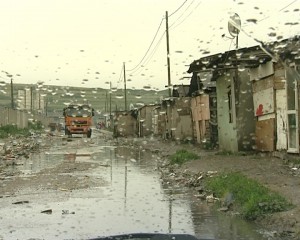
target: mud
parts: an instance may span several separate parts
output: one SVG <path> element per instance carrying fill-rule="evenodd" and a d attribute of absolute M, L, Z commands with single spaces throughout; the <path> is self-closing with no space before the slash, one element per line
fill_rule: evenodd
<path fill-rule="evenodd" d="M 252 153 L 232 155 L 227 155 L 217 154 L 217 151 L 212 151 L 202 150 L 199 146 L 191 144 L 179 144 L 175 142 L 163 141 L 156 139 L 135 139 L 126 139 L 118 140 L 118 144 L 122 144 L 129 145 L 133 147 L 139 147 L 157 153 L 161 156 L 161 165 L 165 171 L 164 178 L 164 182 L 168 182 L 168 184 L 180 184 L 191 187 L 198 188 L 197 184 L 189 184 L 191 180 L 199 178 L 199 173 L 216 172 L 240 172 L 244 174 L 248 177 L 258 181 L 270 189 L 279 193 L 291 202 L 295 207 L 288 211 L 271 214 L 255 220 L 263 228 L 270 239 L 300 239 L 300 176 L 298 167 L 290 163 L 289 159 L 297 157 L 293 155 L 282 155 L 272 156 L 272 154 L 262 153 Z M 185 149 L 196 153 L 200 156 L 198 160 L 191 161 L 186 163 L 181 166 L 170 166 L 168 163 L 168 157 L 180 149 Z"/>
<path fill-rule="evenodd" d="M 64 162 L 53 168 L 45 169 L 35 174 L 31 174 L 30 177 L 25 177 L 22 175 L 11 177 L 2 178 L 2 182 L 6 187 L 0 189 L 0 196 L 8 196 L 15 195 L 20 192 L 33 191 L 59 190 L 62 191 L 71 191 L 77 189 L 83 189 L 92 187 L 103 186 L 105 183 L 105 181 L 101 181 L 98 177 L 94 177 L 84 174 L 85 170 L 86 171 L 99 167 L 99 164 L 92 163 L 74 162 Z M 75 174 L 82 172 L 83 174 Z"/>
<path fill-rule="evenodd" d="M 18 139 L 18 143 L 14 146 L 10 143 L 14 140 L 6 140 L 3 148 L 9 145 L 9 155 L 12 152 L 19 152 L 16 150 L 22 146 L 22 152 L 26 152 L 25 156 L 22 154 L 14 154 L 14 158 L 7 158 L 7 151 L 2 152 L 2 158 L 0 161 L 0 179 L 2 187 L 0 189 L 0 197 L 7 197 L 17 195 L 21 193 L 52 190 L 69 191 L 77 189 L 84 189 L 92 187 L 102 186 L 106 184 L 106 182 L 98 177 L 88 173 L 97 168 L 104 168 L 108 166 L 97 162 L 89 161 L 75 161 L 76 156 L 79 158 L 90 157 L 91 154 L 80 153 L 76 154 L 68 152 L 68 149 L 63 150 L 64 157 L 62 162 L 57 162 L 54 155 L 53 159 L 49 160 L 49 166 L 45 164 L 39 167 L 32 165 L 37 165 L 36 161 L 29 158 L 30 154 L 38 152 L 45 154 L 40 157 L 46 159 L 49 155 L 49 149 L 53 144 L 53 142 L 61 142 L 61 145 L 65 145 L 60 136 L 57 138 L 46 136 L 40 136 L 40 144 L 36 144 L 36 140 L 31 138 L 24 138 Z M 92 142 L 83 141 L 81 144 L 82 147 L 87 146 Z M 70 144 L 72 148 L 76 147 L 76 138 L 73 143 Z M 34 170 L 26 169 L 30 167 L 35 168 Z M 35 146 L 33 152 L 31 146 Z"/>
<path fill-rule="evenodd" d="M 266 232 L 270 239 L 300 239 L 300 176 L 298 168 L 290 164 L 288 160 L 289 156 L 282 158 L 260 153 L 243 155 L 216 155 L 217 151 L 211 151 L 201 150 L 199 146 L 190 144 L 179 144 L 175 142 L 162 141 L 154 138 L 142 139 L 133 138 L 129 139 L 123 139 L 108 139 L 109 145 L 121 146 L 124 145 L 135 150 L 139 148 L 144 151 L 149 151 L 159 156 L 158 159 L 159 166 L 157 170 L 161 171 L 164 184 L 168 184 L 187 185 L 197 190 L 197 184 L 189 184 L 194 179 L 199 179 L 199 173 L 216 172 L 224 172 L 239 171 L 249 177 L 257 180 L 272 190 L 276 191 L 282 195 L 296 206 L 289 211 L 272 214 L 257 220 L 257 222 Z M 21 193 L 47 191 L 57 190 L 70 192 L 76 189 L 83 189 L 107 185 L 106 181 L 97 175 L 87 174 L 92 172 L 96 169 L 106 168 L 110 165 L 91 161 L 74 161 L 74 157 L 70 154 L 65 156 L 63 161 L 54 166 L 27 175 L 17 170 L 11 171 L 11 165 L 6 161 L 10 161 L 16 165 L 23 162 L 22 156 L 9 160 L 2 160 L 0 167 L 0 178 L 1 182 L 0 195 L 1 198 L 15 196 Z M 186 149 L 196 153 L 200 156 L 199 159 L 186 163 L 181 166 L 169 166 L 168 157 L 179 149 Z M 78 154 L 79 157 L 83 158 L 91 154 L 83 152 Z M 47 136 L 43 141 L 52 144 L 53 140 Z M 79 144 L 90 145 L 94 143 L 84 141 Z M 46 151 L 47 145 L 39 147 L 41 151 Z"/>

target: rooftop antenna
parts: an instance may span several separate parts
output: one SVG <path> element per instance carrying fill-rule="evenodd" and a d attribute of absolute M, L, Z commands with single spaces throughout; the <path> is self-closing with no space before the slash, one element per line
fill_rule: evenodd
<path fill-rule="evenodd" d="M 231 15 L 228 22 L 228 30 L 231 36 L 234 38 L 236 37 L 236 49 L 238 49 L 238 36 L 241 29 L 241 20 L 238 14 L 236 13 L 235 13 Z"/>
<path fill-rule="evenodd" d="M 236 12 L 229 17 L 228 24 L 228 30 L 230 34 L 233 38 L 236 38 L 236 51 L 237 53 L 238 45 L 238 36 L 241 29 L 241 20 L 238 14 Z M 235 96 L 236 92 L 235 86 L 238 80 L 238 71 L 237 60 L 237 56 L 236 54 L 235 71 L 235 77 L 232 77 L 231 80 L 231 102 L 232 118 L 232 122 L 234 125 L 235 127 L 236 123 L 236 94 Z"/>

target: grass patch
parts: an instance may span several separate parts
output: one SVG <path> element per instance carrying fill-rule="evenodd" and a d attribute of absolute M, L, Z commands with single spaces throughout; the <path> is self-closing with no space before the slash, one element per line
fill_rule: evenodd
<path fill-rule="evenodd" d="M 32 131 L 39 131 L 43 129 L 43 127 L 41 123 L 39 122 L 35 123 L 30 123 L 28 124 L 28 128 L 19 128 L 15 125 L 9 125 L 1 126 L 0 129 L 0 138 L 6 138 L 10 136 L 22 135 L 23 136 L 28 136 L 30 135 Z"/>
<path fill-rule="evenodd" d="M 184 149 L 176 151 L 176 153 L 170 156 L 171 165 L 172 164 L 178 164 L 180 165 L 184 163 L 185 162 L 192 160 L 198 159 L 200 157 L 197 154 L 190 152 Z"/>
<path fill-rule="evenodd" d="M 244 156 L 247 154 L 244 152 L 239 152 L 225 151 L 220 151 L 218 152 L 214 155 L 227 156 Z"/>
<path fill-rule="evenodd" d="M 0 138 L 7 138 L 8 136 L 21 135 L 25 135 L 29 134 L 29 132 L 27 128 L 25 129 L 20 129 L 16 127 L 18 126 L 12 125 L 8 125 L 0 127 Z"/>
<path fill-rule="evenodd" d="M 243 175 L 239 173 L 231 173 L 227 174 L 223 174 L 212 178 L 207 179 L 206 184 L 207 189 L 211 191 L 218 197 L 223 197 L 227 193 L 231 193 L 233 194 L 235 206 L 239 208 L 241 213 L 246 219 L 253 220 L 265 214 L 283 211 L 288 209 L 293 206 L 289 203 L 288 203 L 286 199 L 276 193 L 271 191 L 256 181 L 248 178 Z"/>
<path fill-rule="evenodd" d="M 290 158 L 292 159 L 288 159 L 288 163 L 291 163 L 295 165 L 300 165 L 300 159 L 296 159 Z"/>

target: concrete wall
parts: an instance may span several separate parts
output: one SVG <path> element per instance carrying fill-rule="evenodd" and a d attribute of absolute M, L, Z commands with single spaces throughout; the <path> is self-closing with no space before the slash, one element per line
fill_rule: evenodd
<path fill-rule="evenodd" d="M 136 134 L 136 119 L 129 113 L 121 113 L 116 116 L 114 134 L 117 136 L 127 137 L 128 136 L 135 136 Z"/>
<path fill-rule="evenodd" d="M 248 71 L 244 70 L 243 72 L 239 72 L 239 81 L 236 88 L 236 109 L 237 123 L 236 127 L 237 131 L 238 151 L 250 151 L 255 149 L 255 122 L 253 101 L 253 95 L 252 88 Z"/>
<path fill-rule="evenodd" d="M 8 108 L 4 107 L 0 107 L 0 113 L 1 111 L 0 118 L 0 126 L 9 125 L 15 125 L 19 128 L 24 128 L 28 127 L 28 123 L 31 122 L 40 121 L 45 127 L 49 127 L 48 126 L 52 119 L 42 115 L 28 113 L 24 111 Z"/>
<path fill-rule="evenodd" d="M 217 102 L 218 124 L 219 150 L 235 152 L 242 151 L 254 150 L 255 146 L 255 118 L 253 112 L 253 97 L 252 88 L 250 80 L 250 76 L 248 70 L 240 71 L 238 73 L 238 80 L 235 82 L 233 91 L 232 85 L 232 81 L 235 77 L 235 71 L 231 70 L 224 74 L 219 78 L 217 80 Z M 235 111 L 234 113 L 233 100 L 235 97 Z"/>
<path fill-rule="evenodd" d="M 227 75 L 225 74 L 218 78 L 216 84 L 217 98 L 217 104 L 218 126 L 219 149 L 225 151 L 238 152 L 237 132 L 233 122 L 230 122 L 229 113 L 229 101 L 228 92 L 230 88 L 231 84 L 231 80 L 232 74 Z"/>
<path fill-rule="evenodd" d="M 142 137 L 147 136 L 153 133 L 153 129 L 152 124 L 153 116 L 152 116 L 154 108 L 158 106 L 154 105 L 146 105 L 139 109 L 138 118 L 138 136 Z"/>
<path fill-rule="evenodd" d="M 169 104 L 168 105 L 168 120 L 169 126 L 168 124 L 169 129 L 168 132 L 170 133 L 170 137 L 175 140 L 192 140 L 193 138 L 193 127 L 192 123 L 191 104 L 191 98 L 189 97 L 182 97 L 184 98 L 179 98 L 173 99 L 173 101 Z"/>

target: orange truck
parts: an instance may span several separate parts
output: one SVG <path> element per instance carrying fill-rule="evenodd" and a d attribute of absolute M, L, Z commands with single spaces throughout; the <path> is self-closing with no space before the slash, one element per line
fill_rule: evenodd
<path fill-rule="evenodd" d="M 92 134 L 92 128 L 91 130 L 92 122 L 92 118 L 94 115 L 94 110 L 90 105 L 86 104 L 70 104 L 69 106 L 63 109 L 63 113 L 65 122 L 65 135 L 68 135 L 68 137 L 72 137 L 72 134 L 83 134 L 90 138 Z"/>

